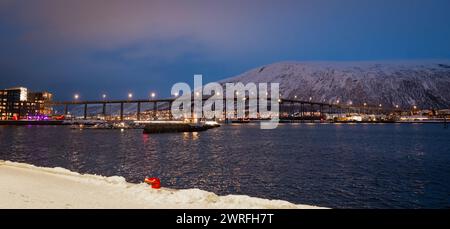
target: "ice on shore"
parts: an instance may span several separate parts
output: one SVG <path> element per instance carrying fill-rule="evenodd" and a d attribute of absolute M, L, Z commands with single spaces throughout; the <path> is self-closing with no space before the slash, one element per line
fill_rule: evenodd
<path fill-rule="evenodd" d="M 135 184 L 126 182 L 125 178 L 117 176 L 107 177 L 97 175 L 81 174 L 61 168 L 52 168 L 38 167 L 27 164 L 0 160 L 0 208 L 293 208 L 320 208 L 315 206 L 294 204 L 286 201 L 278 200 L 271 200 L 240 195 L 219 196 L 213 193 L 197 189 L 188 189 L 176 190 L 164 188 L 160 189 L 151 189 L 146 183 Z"/>

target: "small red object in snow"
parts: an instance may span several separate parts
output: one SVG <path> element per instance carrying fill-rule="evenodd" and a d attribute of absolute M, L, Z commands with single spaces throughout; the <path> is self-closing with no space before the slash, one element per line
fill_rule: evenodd
<path fill-rule="evenodd" d="M 144 181 L 146 183 L 150 185 L 151 185 L 151 187 L 155 189 L 159 189 L 161 186 L 160 179 L 155 177 L 150 177 L 152 178 L 145 178 Z"/>

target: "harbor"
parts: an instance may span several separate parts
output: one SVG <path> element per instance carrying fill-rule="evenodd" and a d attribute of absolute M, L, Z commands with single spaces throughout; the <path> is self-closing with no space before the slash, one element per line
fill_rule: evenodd
<path fill-rule="evenodd" d="M 0 126 L 0 159 L 30 164 L 41 167 L 60 167 L 82 174 L 95 174 L 103 176 L 121 176 L 129 183 L 141 184 L 147 176 L 161 178 L 161 188 L 186 189 L 196 188 L 220 195 L 246 195 L 259 198 L 284 200 L 291 203 L 333 208 L 441 208 L 447 206 L 447 198 L 450 187 L 447 180 L 449 157 L 449 132 L 440 124 L 370 123 L 282 123 L 274 130 L 260 130 L 259 123 L 249 123 L 226 124 L 206 131 L 157 134 L 143 134 L 143 129 L 114 129 L 73 129 L 69 126 Z M 144 189 L 150 189 L 146 183 Z M 24 183 L 27 187 L 32 183 Z"/>

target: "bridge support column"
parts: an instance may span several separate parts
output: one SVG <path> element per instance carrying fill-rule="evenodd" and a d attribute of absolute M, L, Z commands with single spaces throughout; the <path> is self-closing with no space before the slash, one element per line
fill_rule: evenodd
<path fill-rule="evenodd" d="M 68 115 L 68 104 L 65 104 L 64 107 L 64 115 Z"/>
<path fill-rule="evenodd" d="M 88 107 L 87 109 L 88 104 L 86 102 L 84 105 L 84 120 L 88 119 L 87 118 L 87 111 Z"/>
<path fill-rule="evenodd" d="M 140 121 L 141 106 L 141 102 L 138 102 L 137 105 L 137 120 Z"/>
<path fill-rule="evenodd" d="M 322 121 L 323 111 L 323 104 L 321 104 L 320 107 L 319 116 L 320 114 L 320 118 Z"/>
<path fill-rule="evenodd" d="M 301 120 L 303 123 L 304 117 L 304 107 L 303 103 L 300 103 L 300 112 Z"/>
<path fill-rule="evenodd" d="M 173 102 L 171 100 L 169 103 L 169 109 L 168 107 L 169 111 L 169 119 L 172 120 L 173 118 L 172 111 L 171 113 L 172 109 L 171 111 L 172 105 Z"/>
<path fill-rule="evenodd" d="M 102 114 L 104 119 L 106 119 L 106 103 L 103 103 L 102 108 Z"/>
<path fill-rule="evenodd" d="M 123 121 L 123 116 L 124 104 L 122 101 L 120 104 L 120 121 Z"/>
<path fill-rule="evenodd" d="M 153 102 L 153 119 L 156 120 L 157 118 L 157 102 L 155 102 L 157 101 Z"/>
<path fill-rule="evenodd" d="M 291 101 L 291 104 L 288 106 L 292 106 L 289 108 L 289 113 L 291 114 L 288 114 L 292 117 L 289 117 L 291 120 L 292 123 L 295 118 L 294 115 L 295 111 L 295 107 L 294 102 Z"/>

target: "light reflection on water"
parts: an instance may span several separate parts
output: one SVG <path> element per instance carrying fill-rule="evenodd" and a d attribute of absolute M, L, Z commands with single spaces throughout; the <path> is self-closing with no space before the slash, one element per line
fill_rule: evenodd
<path fill-rule="evenodd" d="M 108 176 L 117 175 L 124 176 L 129 182 L 141 182 L 146 175 L 160 177 L 164 186 L 175 188 L 198 188 L 222 194 L 243 194 L 260 197 L 282 199 L 297 203 L 344 208 L 450 208 L 450 168 L 450 131 L 438 125 L 385 124 L 381 125 L 307 124 L 281 124 L 276 130 L 260 130 L 258 125 L 233 124 L 199 133 L 144 134 L 139 130 L 127 130 L 123 132 L 112 130 L 74 130 L 60 126 L 36 126 L 0 127 L 0 159 L 31 163 L 39 166 L 62 167 L 78 172 L 98 174 Z"/>

